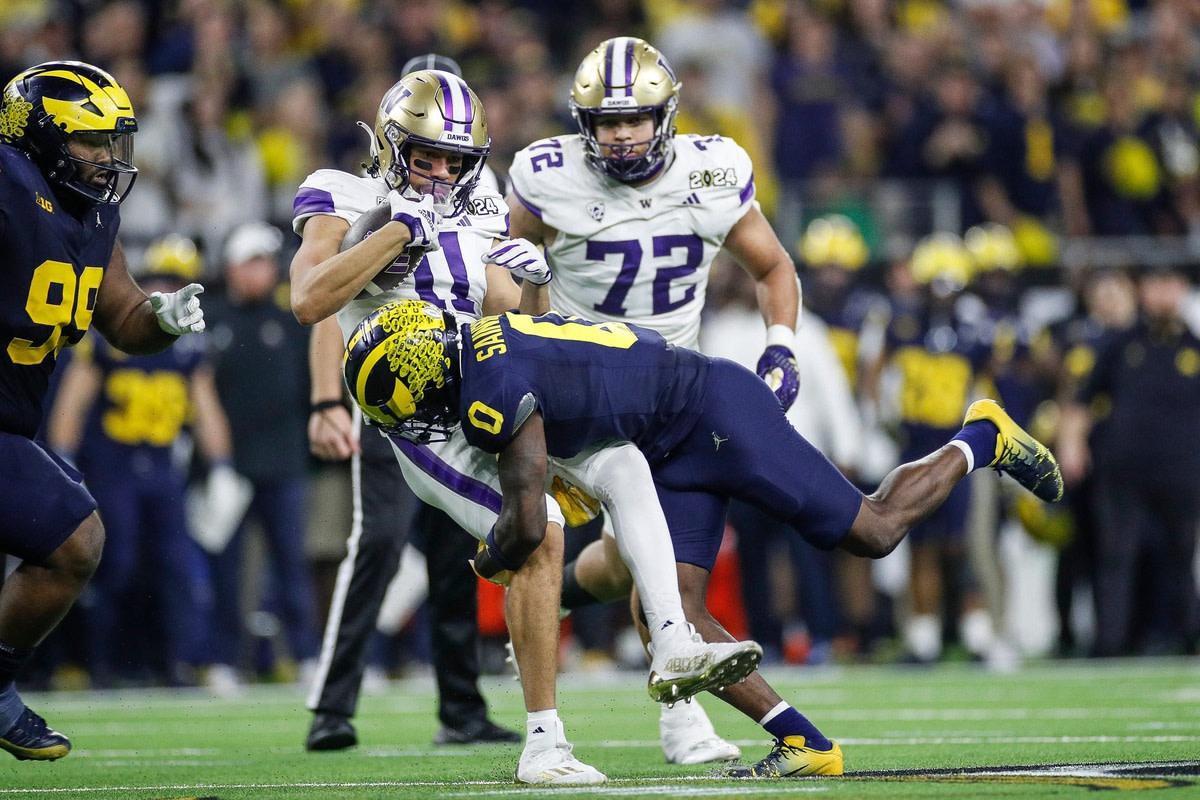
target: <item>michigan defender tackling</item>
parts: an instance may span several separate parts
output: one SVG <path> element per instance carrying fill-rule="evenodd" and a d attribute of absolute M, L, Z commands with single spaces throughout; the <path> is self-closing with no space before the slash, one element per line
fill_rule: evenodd
<path fill-rule="evenodd" d="M 1044 500 L 1055 501 L 1062 495 L 1062 475 L 1050 451 L 1015 424 L 995 402 L 985 399 L 970 406 L 961 431 L 931 454 L 893 469 L 873 495 L 864 496 L 791 426 L 777 400 L 761 380 L 737 364 L 671 345 L 651 330 L 619 323 L 597 323 L 551 314 L 534 317 L 506 314 L 455 331 L 453 318 L 426 304 L 407 302 L 383 307 L 363 321 L 347 347 L 346 378 L 364 412 L 396 432 L 460 423 L 467 442 L 497 457 L 504 506 L 475 563 L 480 574 L 489 578 L 518 564 L 542 539 L 545 513 L 541 495 L 552 457 L 568 459 L 600 441 L 629 441 L 643 454 L 653 480 L 640 487 L 649 502 L 659 502 L 672 531 L 686 531 L 689 550 L 715 555 L 722 539 L 727 501 L 734 497 L 789 525 L 813 545 L 877 559 L 891 552 L 912 526 L 938 508 L 963 476 L 987 465 L 1009 474 Z M 731 778 L 843 773 L 842 750 L 757 678 L 740 686 L 736 705 L 778 738 L 774 750 L 758 763 L 725 771 Z"/>

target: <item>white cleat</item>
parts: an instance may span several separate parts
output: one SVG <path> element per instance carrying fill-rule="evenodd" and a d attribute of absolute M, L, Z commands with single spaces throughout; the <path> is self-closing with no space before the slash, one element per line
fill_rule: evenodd
<path fill-rule="evenodd" d="M 518 783 L 546 785 L 588 785 L 605 783 L 607 779 L 604 774 L 574 757 L 572 751 L 573 747 L 566 739 L 561 720 L 556 723 L 554 747 L 530 750 L 529 740 L 520 758 L 515 777 Z"/>
<path fill-rule="evenodd" d="M 690 623 L 677 624 L 676 633 L 660 641 L 661 647 L 652 642 L 649 647 L 652 657 L 648 689 L 650 695 L 656 702 L 672 704 L 686 700 L 699 693 L 721 688 L 742 681 L 756 669 L 763 655 L 761 647 L 753 641 L 712 643 L 706 643 Z"/>
<path fill-rule="evenodd" d="M 718 736 L 711 722 L 697 700 L 683 705 L 662 706 L 659 724 L 660 738 L 666 763 L 686 765 L 732 761 L 741 757 L 740 748 Z"/>

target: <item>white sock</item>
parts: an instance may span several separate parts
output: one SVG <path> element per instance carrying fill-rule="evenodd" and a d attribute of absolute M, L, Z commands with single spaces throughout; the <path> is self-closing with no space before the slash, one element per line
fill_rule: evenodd
<path fill-rule="evenodd" d="M 995 640 L 994 627 L 990 613 L 983 609 L 974 609 L 963 614 L 960 620 L 960 629 L 963 646 L 972 654 L 979 656 L 987 656 Z"/>
<path fill-rule="evenodd" d="M 940 620 L 934 615 L 922 614 L 912 616 L 905 627 L 905 641 L 908 648 L 915 657 L 924 661 L 934 661 L 941 655 L 941 639 L 942 633 Z"/>
<path fill-rule="evenodd" d="M 561 722 L 558 717 L 556 708 L 552 708 L 528 713 L 526 725 L 526 750 L 546 750 L 554 748 L 558 745 Z"/>

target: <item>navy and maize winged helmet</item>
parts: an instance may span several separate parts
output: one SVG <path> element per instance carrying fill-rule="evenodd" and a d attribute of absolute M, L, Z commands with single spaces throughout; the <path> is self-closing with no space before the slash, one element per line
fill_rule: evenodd
<path fill-rule="evenodd" d="M 403 300 L 387 304 L 372 312 L 359 324 L 347 343 L 343 364 L 344 378 L 352 396 L 370 422 L 384 431 L 417 443 L 426 443 L 445 440 L 458 422 L 457 325 L 453 316 L 431 304 L 420 300 Z"/>
<path fill-rule="evenodd" d="M 671 153 L 681 84 L 664 56 L 644 40 L 632 37 L 617 37 L 605 41 L 584 57 L 575 75 L 569 105 L 583 140 L 586 159 L 593 168 L 621 182 L 639 183 L 655 176 L 661 171 Z M 606 152 L 596 137 L 596 118 L 613 114 L 650 114 L 654 120 L 654 134 L 648 142 L 636 143 L 647 145 L 646 153 L 638 157 Z"/>
<path fill-rule="evenodd" d="M 0 100 L 0 140 L 13 145 L 27 153 L 51 183 L 66 189 L 92 204 L 121 202 L 131 189 L 137 174 L 133 162 L 133 136 L 137 129 L 137 122 L 128 95 L 110 74 L 96 67 L 77 61 L 53 61 L 32 67 L 19 74 L 8 83 Z M 74 156 L 67 145 L 72 138 L 106 154 L 104 158 L 89 160 Z M 81 179 L 79 166 L 98 167 L 106 180 L 98 184 Z"/>

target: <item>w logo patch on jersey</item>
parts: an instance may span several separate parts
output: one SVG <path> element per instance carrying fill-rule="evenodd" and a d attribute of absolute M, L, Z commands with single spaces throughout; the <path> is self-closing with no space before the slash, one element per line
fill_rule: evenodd
<path fill-rule="evenodd" d="M 605 204 L 601 201 L 591 203 L 587 207 L 587 213 L 597 222 L 602 221 L 605 213 Z"/>

